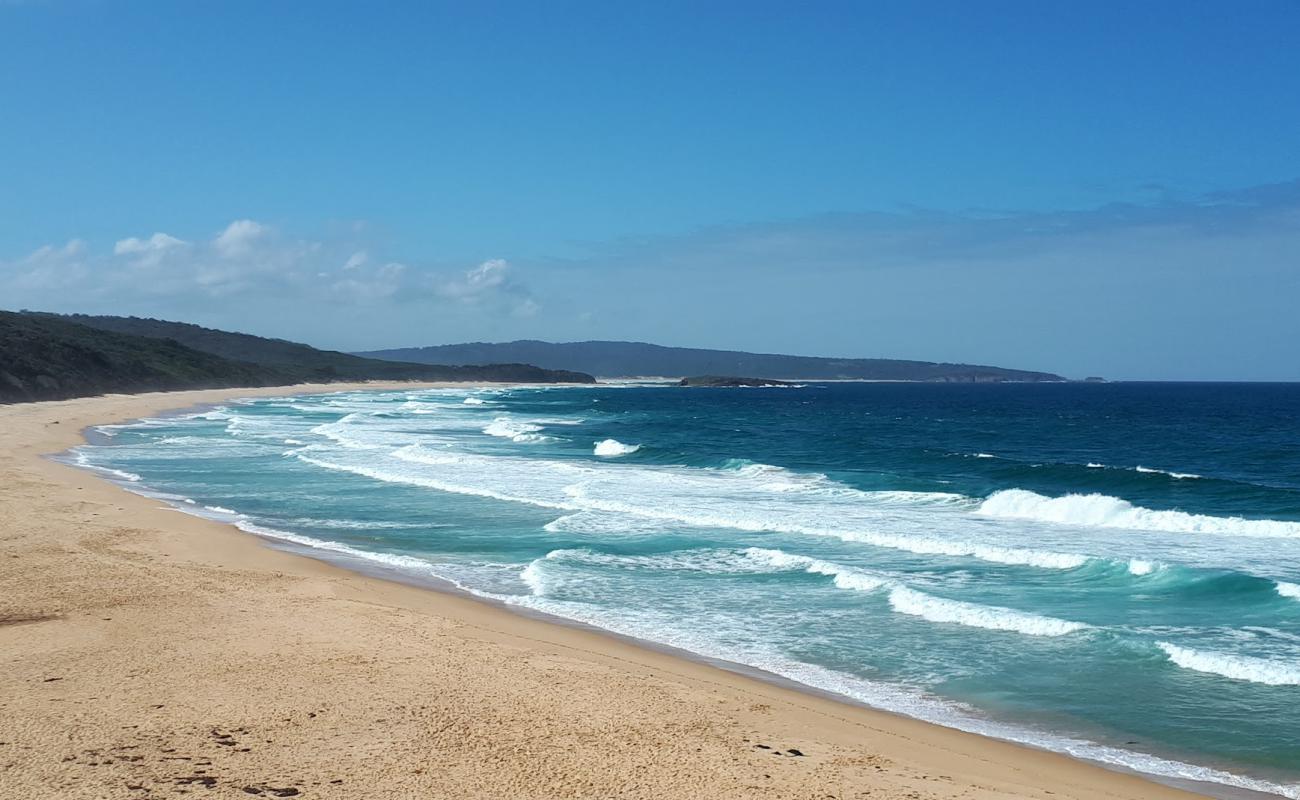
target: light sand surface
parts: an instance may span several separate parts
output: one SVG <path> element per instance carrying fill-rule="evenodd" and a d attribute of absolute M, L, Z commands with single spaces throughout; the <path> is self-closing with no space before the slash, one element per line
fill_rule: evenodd
<path fill-rule="evenodd" d="M 276 549 L 229 526 L 182 514 L 43 456 L 79 444 L 82 428 L 240 396 L 291 393 L 282 388 L 165 393 L 0 406 L 0 799 L 177 797 L 434 798 L 1180 798 L 1189 794 L 1060 756 L 974 736 L 793 690 L 586 630 L 530 619 L 471 599 L 368 577 Z"/>

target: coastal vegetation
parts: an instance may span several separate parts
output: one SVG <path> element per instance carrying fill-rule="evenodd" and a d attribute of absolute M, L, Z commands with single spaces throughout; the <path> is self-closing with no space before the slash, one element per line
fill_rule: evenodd
<path fill-rule="evenodd" d="M 383 361 L 314 348 L 304 344 L 205 328 L 191 324 L 139 318 L 0 311 L 0 403 L 56 399 L 110 393 L 128 393 L 185 389 L 290 385 L 294 383 L 377 380 L 594 383 L 592 376 L 570 371 L 544 369 L 525 364 L 435 365 Z"/>

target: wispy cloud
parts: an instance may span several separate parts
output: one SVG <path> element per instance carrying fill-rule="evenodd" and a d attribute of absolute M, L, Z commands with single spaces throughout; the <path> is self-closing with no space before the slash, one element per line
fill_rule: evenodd
<path fill-rule="evenodd" d="M 367 226 L 354 226 L 321 239 L 299 237 L 260 221 L 241 219 L 200 236 L 163 232 L 126 236 L 107 249 L 75 239 L 0 261 L 0 301 L 7 307 L 170 316 L 356 349 L 468 340 L 537 337 L 560 339 L 612 338 L 778 352 L 995 363 L 1080 376 L 1187 378 L 1300 378 L 1300 362 L 1278 358 L 1278 342 L 1300 341 L 1300 181 L 1191 197 L 1164 190 L 1149 204 L 1116 204 L 1082 210 L 859 213 L 706 228 L 680 235 L 624 239 L 591 247 L 583 258 L 452 263 L 389 257 Z"/>
<path fill-rule="evenodd" d="M 1112 204 L 1084 210 L 1033 212 L 974 210 L 963 213 L 917 210 L 901 213 L 840 213 L 790 220 L 702 228 L 684 235 L 622 239 L 596 246 L 587 257 L 554 263 L 595 268 L 742 269 L 864 270 L 955 263 L 1004 262 L 1008 259 L 1051 255 L 1100 243 L 1126 240 L 1135 246 L 1162 244 L 1196 246 L 1196 242 L 1234 240 L 1249 244 L 1261 236 L 1296 234 L 1300 205 L 1299 180 L 1193 197 L 1172 197 L 1153 204 Z"/>
<path fill-rule="evenodd" d="M 365 243 L 355 240 L 365 229 L 354 230 L 347 241 L 325 241 L 292 237 L 267 224 L 248 219 L 235 220 L 206 239 L 191 241 L 160 231 L 144 237 L 131 236 L 117 240 L 110 251 L 94 251 L 78 238 L 63 245 L 47 245 L 23 257 L 0 262 L 0 294 L 7 304 L 56 309 L 112 310 L 115 302 L 122 308 L 139 308 L 141 298 L 153 298 L 155 307 L 193 308 L 211 299 L 273 299 L 308 306 L 361 306 L 390 303 L 473 306 L 485 313 L 515 313 L 519 307 L 537 308 L 537 303 L 504 259 L 492 259 L 459 271 L 449 267 L 421 266 L 374 258 Z"/>
<path fill-rule="evenodd" d="M 1149 204 L 1114 204 L 1082 210 L 858 213 L 705 228 L 682 235 L 620 240 L 592 247 L 586 257 L 544 261 L 552 295 L 588 299 L 571 305 L 572 335 L 589 337 L 592 327 L 613 338 L 651 338 L 672 342 L 815 354 L 993 362 L 1079 375 L 1179 378 L 1300 378 L 1300 361 L 1277 359 L 1275 342 L 1300 339 L 1300 316 L 1292 307 L 1300 293 L 1300 180 L 1194 197 L 1167 195 Z M 594 285 L 619 288 L 601 298 L 589 294 Z"/>

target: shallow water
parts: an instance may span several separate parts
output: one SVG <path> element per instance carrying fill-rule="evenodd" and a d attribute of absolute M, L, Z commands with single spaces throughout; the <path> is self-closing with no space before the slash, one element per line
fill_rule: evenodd
<path fill-rule="evenodd" d="M 1138 770 L 1300 797 L 1300 446 L 1300 385 L 1015 385 L 813 384 L 791 389 L 681 389 L 663 386 L 345 393 L 253 400 L 186 415 L 102 428 L 100 442 L 73 451 L 78 462 L 190 511 L 237 523 L 246 530 L 444 580 L 479 595 L 769 671 L 890 710 Z"/>

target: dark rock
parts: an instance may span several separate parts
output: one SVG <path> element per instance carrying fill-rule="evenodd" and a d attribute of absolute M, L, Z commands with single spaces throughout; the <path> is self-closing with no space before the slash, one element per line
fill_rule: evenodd
<path fill-rule="evenodd" d="M 728 376 L 706 375 L 683 378 L 677 386 L 690 387 L 729 388 L 742 387 L 785 387 L 797 385 L 790 382 L 771 379 Z"/>

